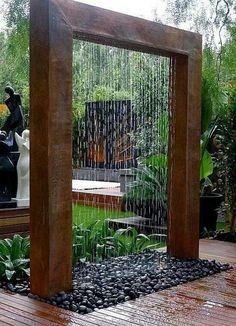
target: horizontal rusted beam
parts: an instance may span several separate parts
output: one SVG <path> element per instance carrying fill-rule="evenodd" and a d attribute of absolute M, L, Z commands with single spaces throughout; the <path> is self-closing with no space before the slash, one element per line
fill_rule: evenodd
<path fill-rule="evenodd" d="M 154 22 L 128 15 L 119 13 L 109 10 L 96 7 L 82 3 L 68 0 L 53 0 L 58 6 L 64 18 L 71 27 L 75 37 L 82 39 L 113 46 L 153 53 L 169 56 L 173 56 L 173 54 L 183 54 L 188 55 L 196 51 L 201 50 L 201 35 L 197 33 L 182 30 L 162 24 Z"/>

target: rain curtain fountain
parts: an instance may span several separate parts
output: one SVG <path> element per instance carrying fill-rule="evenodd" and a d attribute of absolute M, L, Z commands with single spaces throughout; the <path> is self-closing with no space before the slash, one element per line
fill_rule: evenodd
<path fill-rule="evenodd" d="M 81 40 L 170 58 L 170 90 L 169 105 L 170 115 L 168 175 L 168 239 L 167 243 L 168 253 L 179 258 L 198 258 L 199 241 L 199 165 L 201 50 L 201 35 L 181 30 L 138 18 L 68 0 L 31 0 L 30 73 L 30 89 L 31 111 L 30 123 L 31 135 L 31 218 L 30 223 L 31 245 L 31 292 L 44 297 L 49 297 L 62 290 L 68 290 L 72 287 L 71 231 L 72 233 L 71 206 L 72 193 L 71 184 L 72 167 L 71 163 L 72 151 L 71 147 L 72 125 L 72 59 L 73 37 Z"/>

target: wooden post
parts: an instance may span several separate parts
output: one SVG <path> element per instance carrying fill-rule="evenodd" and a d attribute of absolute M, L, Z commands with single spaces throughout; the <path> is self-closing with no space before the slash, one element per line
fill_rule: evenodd
<path fill-rule="evenodd" d="M 51 0 L 31 0 L 30 71 L 30 98 L 31 104 L 30 117 L 31 151 L 31 216 L 30 223 L 31 245 L 31 292 L 44 297 L 49 297 L 61 290 L 71 289 L 72 283 L 72 245 L 71 241 L 72 225 L 71 207 L 72 203 L 72 174 L 71 133 L 72 127 L 71 118 L 72 112 L 71 108 L 72 98 L 71 92 L 72 88 L 72 31 L 58 13 L 57 8 Z"/>

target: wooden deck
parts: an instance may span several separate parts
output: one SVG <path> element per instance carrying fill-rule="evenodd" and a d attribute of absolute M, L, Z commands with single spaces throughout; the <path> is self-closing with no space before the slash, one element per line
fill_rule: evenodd
<path fill-rule="evenodd" d="M 130 301 L 113 307 L 97 311 L 91 314 L 81 315 L 71 312 L 15 294 L 0 292 L 0 325 L 70 325 L 92 326 L 96 325 L 105 326 L 113 325 L 126 326 L 167 326 L 171 325 L 186 326 L 204 326 L 208 325 L 217 326 L 231 326 L 236 325 L 236 268 L 199 280 L 198 280 L 140 298 L 134 301 Z M 222 262 L 228 262 L 236 267 L 236 244 L 222 242 L 209 240 L 200 240 L 200 247 L 201 258 L 215 259 Z"/>

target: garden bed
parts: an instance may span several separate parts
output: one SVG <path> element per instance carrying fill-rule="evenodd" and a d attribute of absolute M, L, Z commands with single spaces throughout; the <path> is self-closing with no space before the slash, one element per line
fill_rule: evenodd
<path fill-rule="evenodd" d="M 181 260 L 168 257 L 166 253 L 158 251 L 145 251 L 147 252 L 122 257 L 114 258 L 97 263 L 80 263 L 74 268 L 73 275 L 73 288 L 71 292 L 66 293 L 63 291 L 49 300 L 42 299 L 30 293 L 30 283 L 28 279 L 23 280 L 17 279 L 15 283 L 5 282 L 1 282 L 0 286 L 5 289 L 22 294 L 59 307 L 78 312 L 82 314 L 89 313 L 97 309 L 105 308 L 123 302 L 145 295 L 191 281 L 226 270 L 232 267 L 228 264 L 222 264 L 214 261 L 195 259 Z"/>

